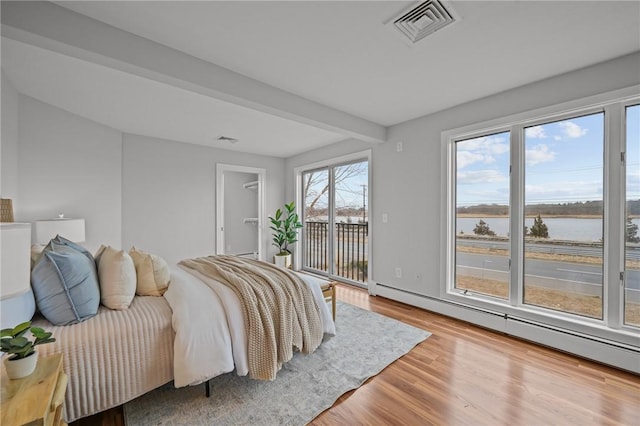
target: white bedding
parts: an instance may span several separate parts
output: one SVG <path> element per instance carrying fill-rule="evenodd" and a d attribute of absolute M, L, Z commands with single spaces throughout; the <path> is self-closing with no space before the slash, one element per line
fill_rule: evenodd
<path fill-rule="evenodd" d="M 176 334 L 174 345 L 174 383 L 176 387 L 199 384 L 211 378 L 232 371 L 235 367 L 237 375 L 248 375 L 247 339 L 240 301 L 233 291 L 223 284 L 207 277 L 193 270 L 174 267 L 171 272 L 171 284 L 164 296 L 169 303 L 173 311 L 172 325 Z M 320 309 L 324 332 L 329 335 L 335 335 L 335 327 L 330 311 L 319 286 L 326 281 L 299 273 L 300 278 L 311 287 L 314 297 Z"/>

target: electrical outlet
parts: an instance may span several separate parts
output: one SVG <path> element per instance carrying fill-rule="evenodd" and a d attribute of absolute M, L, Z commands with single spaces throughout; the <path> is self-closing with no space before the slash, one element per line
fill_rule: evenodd
<path fill-rule="evenodd" d="M 387 213 L 383 213 L 382 216 L 382 222 L 384 223 L 388 223 L 388 215 Z"/>
<path fill-rule="evenodd" d="M 402 271 L 400 267 L 396 267 L 395 270 L 395 274 L 396 278 L 402 278 Z"/>
<path fill-rule="evenodd" d="M 401 141 L 397 142 L 396 148 L 397 152 L 402 152 L 403 150 L 403 143 L 404 142 Z"/>

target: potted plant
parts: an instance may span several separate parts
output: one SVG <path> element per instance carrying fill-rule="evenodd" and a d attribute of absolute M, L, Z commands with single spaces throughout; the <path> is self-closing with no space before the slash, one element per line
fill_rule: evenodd
<path fill-rule="evenodd" d="M 299 220 L 298 214 L 295 211 L 295 205 L 293 201 L 285 206 L 285 211 L 277 209 L 274 217 L 269 217 L 271 224 L 270 229 L 273 230 L 273 245 L 278 248 L 278 252 L 274 257 L 274 263 L 278 266 L 287 268 L 291 266 L 291 252 L 288 246 L 297 242 L 297 237 L 298 229 L 302 228 L 302 224 Z"/>
<path fill-rule="evenodd" d="M 0 332 L 0 350 L 8 354 L 4 360 L 8 377 L 11 379 L 17 379 L 25 377 L 29 375 L 35 370 L 38 358 L 38 354 L 34 349 L 36 345 L 55 342 L 51 332 L 47 332 L 38 327 L 31 327 L 31 320 L 18 325 L 13 328 L 2 329 Z M 35 340 L 30 340 L 23 335 L 30 330 Z"/>

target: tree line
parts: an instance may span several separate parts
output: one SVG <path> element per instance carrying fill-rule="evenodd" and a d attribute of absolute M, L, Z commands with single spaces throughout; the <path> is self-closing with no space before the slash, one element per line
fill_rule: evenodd
<path fill-rule="evenodd" d="M 525 206 L 525 216 L 556 216 L 603 215 L 603 201 L 586 201 L 584 202 L 563 203 L 551 204 L 543 204 L 529 205 Z M 478 204 L 480 205 L 457 207 L 457 214 L 467 214 L 490 215 L 504 216 L 508 215 L 509 209 L 508 205 L 490 204 Z M 627 202 L 627 214 L 634 216 L 640 215 L 640 200 L 631 200 Z"/>

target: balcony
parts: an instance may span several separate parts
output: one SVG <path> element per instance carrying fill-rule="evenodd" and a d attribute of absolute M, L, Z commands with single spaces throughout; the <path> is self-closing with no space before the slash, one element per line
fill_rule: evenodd
<path fill-rule="evenodd" d="M 354 281 L 366 283 L 367 279 L 368 257 L 368 223 L 335 223 L 335 240 L 333 245 L 334 261 L 333 270 L 329 271 L 329 258 L 328 254 L 329 240 L 328 223 L 321 221 L 305 221 L 305 226 L 303 234 L 303 268 L 315 272 L 325 275 L 332 275 Z"/>

